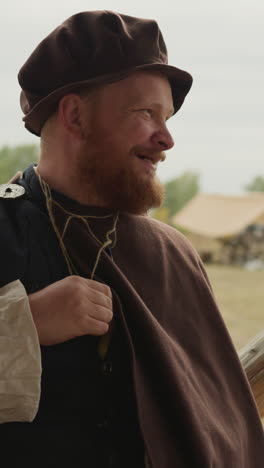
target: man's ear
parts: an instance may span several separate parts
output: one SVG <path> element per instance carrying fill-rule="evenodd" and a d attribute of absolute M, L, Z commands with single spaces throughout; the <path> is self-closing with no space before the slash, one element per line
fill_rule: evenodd
<path fill-rule="evenodd" d="M 78 139 L 82 139 L 84 135 L 83 120 L 82 116 L 84 103 L 80 96 L 74 93 L 70 93 L 63 97 L 60 101 L 58 107 L 58 118 L 61 123 L 66 130 L 73 136 Z"/>

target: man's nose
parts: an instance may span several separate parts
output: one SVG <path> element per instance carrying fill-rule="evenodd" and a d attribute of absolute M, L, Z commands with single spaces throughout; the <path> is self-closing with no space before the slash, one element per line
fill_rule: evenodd
<path fill-rule="evenodd" d="M 171 135 L 166 126 L 165 126 L 161 129 L 160 129 L 153 135 L 152 140 L 155 144 L 159 150 L 165 151 L 171 149 L 174 145 L 174 141 Z"/>

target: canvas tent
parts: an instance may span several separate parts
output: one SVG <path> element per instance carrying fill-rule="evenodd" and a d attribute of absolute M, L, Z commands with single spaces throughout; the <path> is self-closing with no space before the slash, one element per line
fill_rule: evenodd
<path fill-rule="evenodd" d="M 232 238 L 238 235 L 252 224 L 256 225 L 260 224 L 264 225 L 264 193 L 256 193 L 252 192 L 244 195 L 230 196 L 219 194 L 209 194 L 201 193 L 196 196 L 173 217 L 173 223 L 192 233 L 209 238 L 223 240 Z"/>

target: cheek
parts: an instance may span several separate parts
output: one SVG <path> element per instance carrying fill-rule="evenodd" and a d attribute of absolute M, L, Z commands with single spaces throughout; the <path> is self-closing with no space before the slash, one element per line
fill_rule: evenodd
<path fill-rule="evenodd" d="M 149 139 L 153 133 L 154 132 L 153 123 L 150 121 L 142 119 L 135 119 L 128 125 L 122 125 L 121 134 L 126 136 L 129 140 L 135 141 L 137 143 L 145 141 Z"/>

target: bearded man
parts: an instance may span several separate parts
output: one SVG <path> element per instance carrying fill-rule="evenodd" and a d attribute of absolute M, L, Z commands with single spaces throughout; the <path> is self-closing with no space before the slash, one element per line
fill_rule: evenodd
<path fill-rule="evenodd" d="M 149 466 L 153 468 L 262 468 L 264 456 L 263 433 L 254 401 L 237 356 L 216 305 L 201 261 L 185 239 L 176 230 L 148 217 L 148 210 L 161 204 L 164 190 L 156 177 L 156 165 L 165 159 L 165 152 L 174 146 L 166 122 L 181 106 L 191 86 L 192 78 L 188 73 L 167 64 L 166 46 L 156 22 L 105 11 L 80 13 L 68 19 L 41 42 L 20 70 L 21 102 L 26 129 L 40 137 L 41 151 L 38 165 L 30 167 L 12 183 L 2 187 L 1 214 L 1 276 L 2 293 L 7 297 L 4 308 L 6 329 L 12 329 L 11 342 L 20 356 L 20 378 L 16 377 L 17 364 L 14 359 L 7 372 L 13 391 L 5 390 L 6 418 L 1 425 L 2 459 L 6 453 L 9 466 L 45 467 L 138 468 Z M 30 411 L 16 415 L 11 393 L 22 396 L 23 392 Z M 40 344 L 42 371 L 40 401 L 38 406 L 39 356 Z M 30 339 L 31 366 L 25 366 Z"/>

